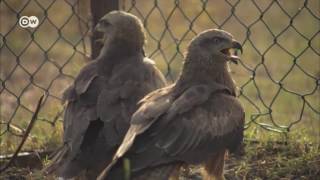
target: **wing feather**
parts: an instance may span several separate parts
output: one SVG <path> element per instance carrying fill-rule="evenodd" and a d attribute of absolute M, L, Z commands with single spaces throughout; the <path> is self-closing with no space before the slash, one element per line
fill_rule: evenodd
<path fill-rule="evenodd" d="M 166 143 L 160 146 L 169 156 L 190 158 L 188 156 L 189 152 L 202 151 L 203 147 L 207 148 L 207 152 L 210 152 L 210 149 L 228 148 L 230 142 L 226 141 L 224 143 L 221 139 L 235 132 L 243 130 L 244 118 L 244 112 L 242 107 L 238 101 L 232 96 L 218 93 L 212 97 L 202 105 L 198 106 L 196 110 L 187 112 L 179 116 L 175 116 L 174 119 L 175 123 L 172 123 L 171 126 L 177 126 L 183 129 L 183 131 L 175 141 L 169 140 L 170 136 L 164 137 L 162 136 L 160 141 L 166 140 Z M 162 135 L 168 134 L 166 131 Z M 167 128 L 170 128 L 170 124 Z"/>
<path fill-rule="evenodd" d="M 196 85 L 187 89 L 178 97 L 174 100 L 173 93 L 173 85 L 151 93 L 139 102 L 141 105 L 131 118 L 131 125 L 122 143 L 115 154 L 112 162 L 103 170 L 98 179 L 103 179 L 112 167 L 132 146 L 137 136 L 138 135 L 144 132 L 151 127 L 154 122 L 162 121 L 158 123 L 175 124 L 170 121 L 178 121 L 174 118 L 179 114 L 190 113 L 190 109 L 205 103 L 213 92 L 225 91 L 229 92 L 228 88 L 219 84 L 210 87 L 206 85 Z M 164 133 L 160 133 L 160 138 L 154 140 L 154 144 L 162 149 L 166 154 L 170 154 L 173 156 L 177 155 L 187 147 L 190 147 L 194 144 L 190 144 L 189 139 L 198 134 L 192 132 L 193 127 L 182 127 L 182 129 L 178 131 L 172 131 Z M 157 125 L 164 127 L 158 124 Z"/>
<path fill-rule="evenodd" d="M 96 61 L 92 61 L 84 67 L 82 68 L 78 76 L 76 77 L 74 85 L 76 93 L 79 95 L 85 93 L 90 85 L 90 84 L 94 78 L 95 78 L 98 76 L 97 71 Z"/>

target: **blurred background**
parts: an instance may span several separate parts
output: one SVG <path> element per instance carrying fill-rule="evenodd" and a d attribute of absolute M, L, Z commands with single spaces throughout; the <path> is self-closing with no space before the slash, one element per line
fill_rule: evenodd
<path fill-rule="evenodd" d="M 298 0 L 294 1 L 276 0 L 259 1 L 255 0 L 169 0 L 165 1 L 155 0 L 115 0 L 102 2 L 96 1 L 74 0 L 0 0 L 0 7 L 1 26 L 0 27 L 1 44 L 0 57 L 0 101 L 1 105 L 0 120 L 0 144 L 1 154 L 13 153 L 20 142 L 35 110 L 38 99 L 43 93 L 47 93 L 46 97 L 34 126 L 22 150 L 53 149 L 61 143 L 63 106 L 60 101 L 62 93 L 71 83 L 83 65 L 92 60 L 91 56 L 92 46 L 91 39 L 93 35 L 91 28 L 94 23 L 95 14 L 104 12 L 95 12 L 94 6 L 99 7 L 100 3 L 107 5 L 111 2 L 120 9 L 131 12 L 139 17 L 143 21 L 147 34 L 146 54 L 154 60 L 157 65 L 171 82 L 178 76 L 182 66 L 183 54 L 188 43 L 197 33 L 209 28 L 221 28 L 233 34 L 244 46 L 244 52 L 241 56 L 242 60 L 238 66 L 231 64 L 231 72 L 238 86 L 238 94 L 246 112 L 246 139 L 252 139 L 258 141 L 268 140 L 277 141 L 306 141 L 316 143 L 320 142 L 320 34 L 320 0 Z M 35 28 L 20 28 L 18 21 L 21 16 L 37 16 L 40 24 Z"/>

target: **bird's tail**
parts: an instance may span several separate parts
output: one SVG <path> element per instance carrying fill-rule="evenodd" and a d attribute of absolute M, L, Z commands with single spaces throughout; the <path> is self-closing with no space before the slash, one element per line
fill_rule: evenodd
<path fill-rule="evenodd" d="M 41 170 L 42 174 L 46 175 L 51 174 L 57 170 L 60 166 L 62 161 L 68 152 L 69 148 L 67 144 L 65 144 L 59 148 L 51 155 L 52 159 L 51 162 L 47 165 Z"/>
<path fill-rule="evenodd" d="M 122 143 L 119 147 L 114 156 L 113 157 L 112 161 L 109 164 L 100 174 L 97 179 L 97 180 L 101 180 L 105 179 L 105 178 L 110 170 L 118 161 L 131 147 L 134 141 L 137 134 L 139 128 L 142 128 L 139 126 L 131 126 L 126 134 Z"/>

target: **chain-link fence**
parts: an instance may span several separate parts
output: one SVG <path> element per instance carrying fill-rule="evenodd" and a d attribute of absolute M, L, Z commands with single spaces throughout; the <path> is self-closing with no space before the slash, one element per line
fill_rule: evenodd
<path fill-rule="evenodd" d="M 210 28 L 222 28 L 232 33 L 244 45 L 244 52 L 240 66 L 231 65 L 231 72 L 239 87 L 239 97 L 246 109 L 247 137 L 254 137 L 273 134 L 277 132 L 290 136 L 289 130 L 297 129 L 312 137 L 319 137 L 320 113 L 320 95 L 319 91 L 320 63 L 320 17 L 319 8 L 320 4 L 319 0 L 289 1 L 222 0 L 216 1 L 205 0 L 183 1 L 176 0 L 160 1 L 125 0 L 120 2 L 120 9 L 133 13 L 142 19 L 147 32 L 148 42 L 146 46 L 147 55 L 156 61 L 157 65 L 171 82 L 176 78 L 181 68 L 184 50 L 192 37 L 203 30 Z M 24 147 L 26 149 L 47 149 L 59 143 L 61 132 L 61 115 L 63 108 L 60 102 L 60 98 L 63 91 L 71 82 L 88 59 L 90 52 L 90 17 L 89 2 L 77 0 L 53 0 L 49 1 L 27 0 L 23 1 L 13 0 L 0 0 L 1 30 L 1 75 L 0 99 L 1 103 L 1 120 L 0 144 L 1 153 L 13 152 L 21 140 L 33 114 L 39 97 L 45 92 L 47 94 L 36 122 Z M 20 28 L 18 21 L 20 17 L 33 15 L 39 17 L 39 25 L 35 28 Z"/>

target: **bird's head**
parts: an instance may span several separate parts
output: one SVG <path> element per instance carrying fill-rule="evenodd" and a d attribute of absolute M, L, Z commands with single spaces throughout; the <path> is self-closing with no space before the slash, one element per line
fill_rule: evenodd
<path fill-rule="evenodd" d="M 231 34 L 225 31 L 218 29 L 210 29 L 203 32 L 198 35 L 191 41 L 189 46 L 188 48 L 188 52 L 196 52 L 198 56 L 199 55 L 203 57 L 212 63 L 215 62 L 215 63 L 224 62 L 230 61 L 237 64 L 238 60 L 240 59 L 237 55 L 237 50 L 240 50 L 242 54 L 242 47 L 240 43 L 235 40 Z M 234 48 L 234 53 L 233 51 Z"/>
<path fill-rule="evenodd" d="M 117 41 L 121 40 L 127 43 L 132 44 L 139 47 L 143 47 L 145 39 L 145 34 L 143 25 L 140 19 L 137 17 L 129 13 L 121 11 L 113 11 L 108 13 L 100 19 L 95 28 L 95 30 L 104 34 L 103 40 L 102 38 L 103 43 L 106 43 L 107 39 L 110 42 L 114 40 Z"/>

